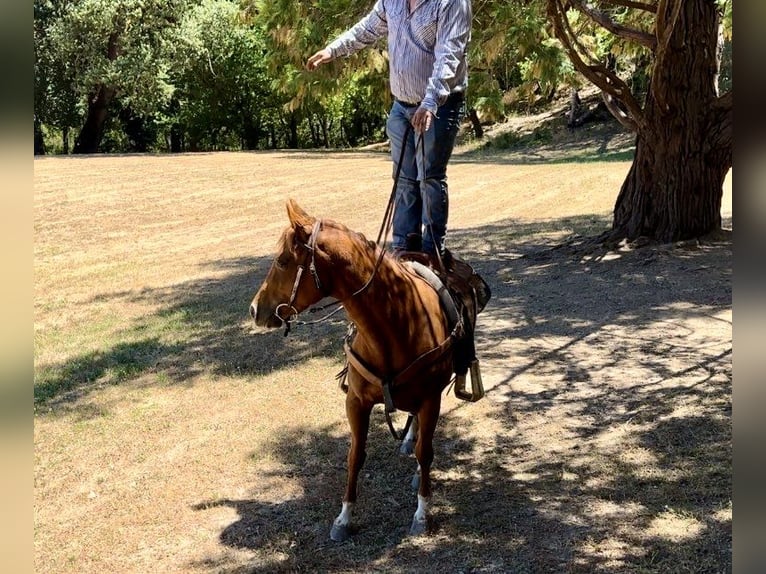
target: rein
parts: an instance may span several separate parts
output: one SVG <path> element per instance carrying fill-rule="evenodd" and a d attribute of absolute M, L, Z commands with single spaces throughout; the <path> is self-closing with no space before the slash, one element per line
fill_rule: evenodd
<path fill-rule="evenodd" d="M 380 251 L 371 275 L 363 285 L 350 296 L 353 297 L 359 295 L 369 287 L 377 273 L 385 253 L 384 245 L 386 237 L 390 231 L 393 223 L 393 209 L 406 147 L 407 139 L 412 128 L 411 124 L 408 124 L 404 137 L 403 142 L 391 192 L 377 238 L 376 243 Z M 292 323 L 303 325 L 309 325 L 323 322 L 343 308 L 339 301 L 332 302 L 322 307 L 309 309 L 310 313 L 321 311 L 335 305 L 340 305 L 339 307 L 322 318 L 312 321 L 297 321 L 298 312 L 293 305 L 304 269 L 304 265 L 299 265 L 289 302 L 278 305 L 274 313 L 284 326 L 284 337 L 290 333 Z M 318 233 L 321 229 L 321 220 L 317 219 L 314 225 L 308 243 L 304 245 L 309 251 L 311 260 L 309 267 L 318 289 L 322 290 L 315 264 L 315 250 Z M 279 314 L 281 308 L 286 308 L 290 313 L 286 319 Z"/>

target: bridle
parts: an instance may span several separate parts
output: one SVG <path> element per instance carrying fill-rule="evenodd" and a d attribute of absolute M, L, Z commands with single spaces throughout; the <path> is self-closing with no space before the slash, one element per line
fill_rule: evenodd
<path fill-rule="evenodd" d="M 384 242 L 391 229 L 393 221 L 393 211 L 398 183 L 400 177 L 408 136 L 412 127 L 409 123 L 406 130 L 390 196 L 379 231 L 376 242 L 380 250 L 373 270 L 367 281 L 356 291 L 350 296 L 353 297 L 365 291 L 371 284 L 376 275 L 385 254 Z M 297 323 L 298 310 L 293 306 L 305 267 L 305 262 L 298 267 L 289 301 L 278 305 L 275 309 L 274 313 L 284 327 L 284 337 L 290 332 L 292 323 Z M 322 226 L 322 219 L 316 219 L 307 243 L 303 245 L 308 251 L 307 261 L 310 257 L 309 268 L 318 290 L 323 291 L 315 265 L 315 251 L 318 234 Z M 301 322 L 301 324 L 311 324 L 320 322 L 325 320 L 344 307 L 337 301 L 319 308 L 311 308 L 309 312 L 320 311 L 334 305 L 340 305 L 339 307 L 324 317 L 315 321 Z M 290 313 L 287 318 L 283 318 L 279 313 L 284 307 Z"/>
<path fill-rule="evenodd" d="M 316 219 L 307 243 L 301 245 L 307 249 L 307 255 L 303 263 L 297 266 L 296 275 L 288 302 L 279 304 L 273 312 L 285 328 L 284 337 L 290 332 L 293 323 L 305 325 L 315 324 L 324 321 L 341 310 L 343 306 L 340 301 L 335 301 L 321 307 L 308 309 L 310 313 L 321 311 L 333 306 L 340 305 L 336 309 L 319 319 L 312 321 L 296 321 L 299 314 L 294 305 L 298 289 L 308 260 L 308 267 L 317 288 L 323 295 L 327 295 L 320 280 L 316 266 L 315 257 L 317 238 L 322 228 L 322 219 Z M 365 291 L 371 284 L 379 268 L 385 253 L 381 246 L 381 251 L 376 260 L 372 273 L 362 286 L 352 293 L 350 297 L 354 297 Z M 290 312 L 287 318 L 281 317 L 280 312 L 284 308 Z"/>
<path fill-rule="evenodd" d="M 303 244 L 307 251 L 306 259 L 302 263 L 297 266 L 296 276 L 288 303 L 280 303 L 275 309 L 274 314 L 281 322 L 285 329 L 284 336 L 287 336 L 291 328 L 291 324 L 295 322 L 299 313 L 294 305 L 298 290 L 305 268 L 306 262 L 308 262 L 308 267 L 317 288 L 322 293 L 323 289 L 317 270 L 315 260 L 315 256 L 317 237 L 322 226 L 322 219 L 317 219 L 314 224 L 307 243 Z M 287 309 L 289 314 L 286 319 L 280 315 L 281 309 Z"/>

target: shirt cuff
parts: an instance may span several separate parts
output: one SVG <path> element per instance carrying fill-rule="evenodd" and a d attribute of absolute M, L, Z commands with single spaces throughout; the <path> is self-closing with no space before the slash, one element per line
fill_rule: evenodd
<path fill-rule="evenodd" d="M 434 98 L 427 95 L 421 102 L 420 107 L 424 108 L 430 112 L 435 116 L 437 112 L 438 106 L 438 102 Z"/>
<path fill-rule="evenodd" d="M 340 44 L 337 42 L 332 42 L 332 43 L 326 46 L 326 47 L 330 52 L 332 59 L 334 60 L 341 56 L 340 49 Z"/>

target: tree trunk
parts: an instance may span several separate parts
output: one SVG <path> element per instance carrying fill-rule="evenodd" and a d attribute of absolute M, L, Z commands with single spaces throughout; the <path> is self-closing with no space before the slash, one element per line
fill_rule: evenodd
<path fill-rule="evenodd" d="M 644 111 L 644 122 L 637 135 L 635 159 L 616 201 L 613 222 L 614 235 L 632 240 L 644 236 L 664 242 L 670 242 L 698 237 L 721 228 L 720 212 L 724 179 L 732 162 L 731 104 L 728 98 L 718 98 L 715 80 L 719 66 L 718 39 L 719 19 L 715 4 L 707 0 L 690 0 L 685 2 L 666 47 L 661 47 L 652 75 Z"/>
<path fill-rule="evenodd" d="M 62 127 L 62 144 L 63 154 L 68 155 L 70 151 L 69 146 L 69 140 L 70 130 L 69 126 Z"/>
<path fill-rule="evenodd" d="M 42 130 L 41 122 L 35 117 L 33 122 L 34 124 L 34 155 L 45 155 L 46 153 L 44 138 Z"/>
<path fill-rule="evenodd" d="M 288 130 L 287 134 L 288 138 L 287 147 L 290 149 L 296 149 L 299 147 L 298 134 L 298 120 L 295 112 L 291 112 L 288 118 Z"/>
<path fill-rule="evenodd" d="M 578 92 L 577 88 L 572 88 L 570 95 L 570 108 L 567 117 L 567 126 L 571 128 L 575 127 L 575 123 L 580 114 L 581 102 Z"/>
<path fill-rule="evenodd" d="M 682 148 L 677 147 L 680 142 L 666 139 L 667 134 L 657 132 L 647 135 L 641 135 L 637 138 L 635 159 L 618 196 L 614 212 L 613 228 L 630 241 L 644 235 L 663 242 L 671 242 L 701 236 L 721 228 L 720 214 L 723 182 L 730 166 L 724 161 L 710 161 L 704 154 L 689 148 L 699 148 L 699 141 L 691 141 L 685 137 Z"/>
<path fill-rule="evenodd" d="M 331 123 L 329 123 L 327 116 L 323 114 L 321 117 L 322 140 L 324 148 L 328 149 L 330 146 L 330 138 L 329 134 Z"/>
<path fill-rule="evenodd" d="M 102 85 L 94 95 L 89 99 L 87 116 L 84 124 L 79 134 L 76 139 L 73 154 L 85 154 L 96 153 L 103 137 L 105 125 L 108 113 L 108 108 L 115 94 L 115 90 Z"/>
<path fill-rule="evenodd" d="M 307 121 L 311 137 L 312 142 L 314 149 L 320 146 L 319 134 L 320 128 L 318 125 L 322 120 L 318 118 L 318 114 L 307 114 Z"/>
<path fill-rule="evenodd" d="M 171 153 L 179 153 L 183 151 L 183 132 L 181 126 L 177 123 L 172 123 L 169 134 L 169 145 Z"/>
<path fill-rule="evenodd" d="M 263 134 L 260 115 L 255 115 L 246 109 L 242 109 L 242 132 L 244 139 L 244 149 L 249 150 L 257 150 Z"/>
<path fill-rule="evenodd" d="M 101 84 L 95 92 L 89 99 L 87 116 L 84 124 L 75 141 L 73 154 L 81 154 L 96 153 L 103 137 L 109 107 L 116 93 L 116 89 Z M 115 31 L 110 34 L 107 45 L 107 58 L 113 62 L 120 54 L 119 39 L 119 32 Z"/>
<path fill-rule="evenodd" d="M 468 117 L 471 123 L 474 133 L 475 137 L 478 139 L 483 139 L 484 131 L 478 116 L 477 110 L 474 108 L 469 108 L 468 113 Z"/>

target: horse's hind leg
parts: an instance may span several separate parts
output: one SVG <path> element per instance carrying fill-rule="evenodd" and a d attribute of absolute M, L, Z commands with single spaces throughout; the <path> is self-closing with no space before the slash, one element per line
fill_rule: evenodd
<path fill-rule="evenodd" d="M 439 415 L 441 395 L 437 395 L 436 397 L 425 401 L 418 412 L 419 426 L 419 432 L 415 449 L 415 453 L 418 461 L 420 478 L 418 488 L 418 506 L 413 518 L 410 530 L 410 535 L 417 535 L 425 533 L 428 527 L 428 516 L 431 493 L 430 471 L 433 458 L 433 438 Z"/>
<path fill-rule="evenodd" d="M 407 456 L 413 454 L 415 442 L 417 439 L 417 428 L 418 420 L 417 416 L 414 416 L 407 433 L 401 444 L 399 451 L 402 456 Z M 418 490 L 420 482 L 420 468 L 419 464 L 417 469 L 411 480 L 411 487 L 414 491 Z"/>
<path fill-rule="evenodd" d="M 343 500 L 341 512 L 335 520 L 331 530 L 330 536 L 333 541 L 341 542 L 347 540 L 350 534 L 349 529 L 353 507 L 356 502 L 358 477 L 366 455 L 366 444 L 369 427 L 369 422 L 372 405 L 363 405 L 351 390 L 346 397 L 346 410 L 351 432 L 351 444 L 349 449 L 347 462 L 348 470 L 347 485 Z"/>
<path fill-rule="evenodd" d="M 417 416 L 413 417 L 413 418 L 407 433 L 401 444 L 399 451 L 401 455 L 406 456 L 413 454 L 414 450 L 414 446 L 417 435 L 417 429 L 418 421 Z"/>

